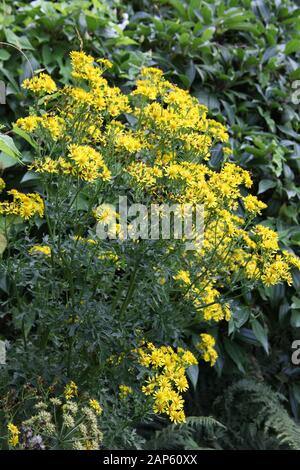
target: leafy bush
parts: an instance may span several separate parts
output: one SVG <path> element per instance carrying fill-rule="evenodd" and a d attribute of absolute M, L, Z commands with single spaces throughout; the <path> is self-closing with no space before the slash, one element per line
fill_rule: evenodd
<path fill-rule="evenodd" d="M 17 120 L 16 129 L 33 147 L 27 169 L 35 174 L 38 192 L 25 194 L 15 189 L 6 192 L 12 199 L 0 203 L 8 246 L 1 265 L 8 283 L 4 317 L 8 322 L 12 341 L 8 357 L 8 383 L 19 391 L 27 382 L 51 387 L 73 381 L 65 393 L 66 399 L 74 397 L 77 387 L 109 403 L 108 394 L 117 400 L 119 388 L 121 399 L 134 400 L 134 408 L 140 420 L 148 417 L 152 406 L 155 413 L 165 415 L 175 423 L 185 422 L 183 393 L 188 389 L 187 377 L 198 364 L 195 355 L 214 366 L 218 356 L 215 347 L 216 323 L 231 320 L 231 299 L 258 284 L 275 285 L 281 281 L 292 282 L 291 269 L 300 267 L 300 260 L 287 251 L 280 252 L 276 233 L 254 220 L 266 205 L 245 190 L 252 184 L 249 172 L 226 160 L 231 153 L 226 127 L 207 117 L 207 108 L 186 92 L 166 80 L 159 69 L 144 67 L 132 93 L 123 94 L 119 88 L 110 86 L 102 74 L 113 65 L 106 59 L 95 60 L 82 52 L 71 52 L 73 84 L 59 88 L 49 75 L 42 73 L 24 81 L 23 87 L 37 96 L 30 115 Z M 126 195 L 130 207 L 137 203 L 146 205 L 156 203 L 159 211 L 176 202 L 182 211 L 185 204 L 205 204 L 205 238 L 203 244 L 194 221 L 193 249 L 187 250 L 185 238 L 156 239 L 141 231 L 141 221 L 145 214 L 131 212 L 121 224 L 121 209 L 116 210 L 119 195 Z M 211 167 L 213 148 L 222 143 L 224 158 L 218 169 Z M 43 424 L 38 414 L 21 425 L 34 430 L 35 423 Z M 8 442 L 17 444 L 15 424 L 8 424 L 12 436 Z M 96 434 L 90 438 L 83 433 L 79 440 L 97 441 Z M 98 397 L 103 383 L 108 388 Z"/>
<path fill-rule="evenodd" d="M 7 129 L 0 136 L 0 159 L 7 190 L 18 188 L 19 192 L 44 193 L 45 175 L 29 170 L 37 142 L 60 128 L 45 115 L 40 114 L 35 136 L 31 136 L 19 127 L 10 128 L 10 123 L 24 116 L 27 106 L 22 81 L 31 77 L 33 71 L 49 73 L 63 84 L 68 84 L 71 67 L 67 52 L 75 48 L 110 58 L 114 66 L 104 73 L 127 94 L 143 66 L 157 65 L 166 72 L 166 78 L 190 90 L 208 109 L 218 122 L 229 125 L 229 147 L 233 147 L 234 162 L 250 172 L 253 182 L 252 194 L 259 194 L 268 206 L 263 212 L 263 226 L 277 231 L 280 249 L 299 254 L 299 152 L 298 137 L 299 107 L 295 101 L 299 76 L 299 9 L 296 2 L 268 0 L 258 2 L 227 0 L 208 1 L 192 0 L 181 2 L 174 0 L 144 1 L 68 1 L 52 2 L 39 0 L 34 2 L 6 2 L 1 4 L 0 27 L 0 59 L 0 73 L 7 86 L 7 104 L 0 107 L 1 119 Z M 135 300 L 137 310 L 156 310 L 158 305 L 165 304 L 158 322 L 149 317 L 150 339 L 156 341 L 155 332 L 160 331 L 160 344 L 168 343 L 170 337 L 175 347 L 181 340 L 186 348 L 195 347 L 195 335 L 209 333 L 207 344 L 212 344 L 212 336 L 218 340 L 209 351 L 217 350 L 218 358 L 214 368 L 219 378 L 200 364 L 208 388 L 216 397 L 234 379 L 251 371 L 288 397 L 290 411 L 299 420 L 300 392 L 298 381 L 300 369 L 290 363 L 291 342 L 299 335 L 300 277 L 296 270 L 292 271 L 293 284 L 252 287 L 235 285 L 234 297 L 218 283 L 221 309 L 230 303 L 231 317 L 229 322 L 214 323 L 208 330 L 199 328 L 193 317 L 187 322 L 185 311 L 195 311 L 194 290 L 188 294 L 182 307 L 178 306 L 188 274 L 180 259 L 175 260 L 165 275 L 155 271 L 155 279 L 168 284 L 173 275 L 177 277 L 171 297 L 161 285 L 152 297 L 152 272 L 148 270 L 149 258 L 141 251 L 140 256 L 144 263 L 145 285 Z M 47 350 L 49 324 L 55 336 L 60 329 L 55 320 L 57 302 L 50 302 L 52 314 L 49 318 L 44 314 L 45 300 L 42 281 L 49 281 L 49 258 L 34 250 L 25 260 L 23 255 L 32 243 L 49 245 L 44 222 L 29 222 L 30 229 L 26 229 L 26 244 L 22 238 L 24 227 L 9 216 L 0 220 L 0 253 L 4 252 L 5 261 L 11 259 L 0 274 L 3 317 L 1 321 L 1 338 L 15 341 L 22 329 L 25 343 L 27 336 L 36 335 L 35 322 L 39 316 L 46 322 L 45 344 Z M 104 445 L 119 447 L 141 446 L 143 440 L 128 423 L 118 400 L 107 399 L 115 413 L 107 415 L 113 424 L 111 430 L 103 417 Z M 26 360 L 21 346 L 18 354 L 14 385 L 25 381 L 22 363 L 27 365 L 28 376 L 39 370 L 49 384 L 57 374 L 65 382 L 68 378 L 56 357 L 57 371 L 45 366 L 44 360 L 27 351 Z M 114 268 L 107 266 L 108 277 L 102 280 L 104 293 L 113 279 L 123 291 L 115 306 L 117 312 L 123 299 L 125 312 L 139 291 L 130 292 L 129 298 L 124 297 L 129 282 L 126 271 L 135 271 L 127 257 L 120 256 Z M 188 414 L 212 414 L 212 404 L 204 394 L 199 381 L 196 389 L 188 400 Z M 219 173 L 224 159 L 222 145 L 217 143 L 212 150 L 213 157 L 207 164 L 209 171 Z M 101 324 L 110 334 L 117 329 L 119 339 L 124 334 L 119 325 L 112 322 L 110 310 L 101 306 Z M 12 314 L 7 303 L 7 294 L 17 298 L 22 291 L 29 293 L 24 300 L 21 296 L 20 312 L 26 305 L 27 315 L 19 314 L 15 304 Z M 83 190 L 73 203 L 86 215 L 91 195 Z M 66 295 L 65 274 L 56 269 L 52 286 Z M 146 413 L 138 407 L 137 416 L 130 394 L 130 413 L 136 425 Z M 39 300 L 33 310 L 29 306 L 39 280 Z M 89 266 L 84 254 L 73 259 L 85 269 Z M 198 377 L 197 368 L 188 371 L 190 381 L 195 385 Z M 69 213 L 67 231 L 76 233 L 73 218 Z M 100 399 L 106 399 L 109 386 L 105 381 Z M 14 288 L 8 283 L 7 270 L 17 284 Z M 92 227 L 95 219 L 85 217 L 86 226 Z M 68 188 L 63 182 L 60 191 L 68 197 Z M 90 325 L 85 330 L 86 342 L 91 338 Z M 74 288 L 81 287 L 82 280 L 79 273 Z M 45 110 L 51 116 L 51 102 L 45 103 Z M 100 335 L 98 329 L 93 339 L 96 345 Z M 97 278 L 88 280 L 98 289 Z M 136 185 L 136 195 L 146 197 Z M 56 347 L 64 348 L 64 336 Z M 45 358 L 52 357 L 53 352 L 50 347 Z M 61 303 L 61 317 L 67 315 Z M 29 114 L 38 112 L 35 105 Z M 260 225 L 258 213 L 254 223 Z M 122 124 L 130 117 L 123 115 Z M 56 393 L 61 394 L 61 382 Z M 216 357 L 212 352 L 206 359 Z M 133 327 L 140 329 L 140 321 Z M 12 329 L 11 314 L 15 323 Z M 139 280 L 139 270 L 134 280 Z"/>

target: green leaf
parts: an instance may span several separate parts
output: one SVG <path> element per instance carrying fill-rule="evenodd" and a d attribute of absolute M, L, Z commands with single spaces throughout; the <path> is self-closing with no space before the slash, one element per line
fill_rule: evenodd
<path fill-rule="evenodd" d="M 240 371 L 240 372 L 245 373 L 244 362 L 245 362 L 245 358 L 242 349 L 235 343 L 225 338 L 224 339 L 224 347 L 226 351 L 230 357 L 236 365 Z"/>
<path fill-rule="evenodd" d="M 28 133 L 18 127 L 14 124 L 13 127 L 13 132 L 21 137 L 29 143 L 33 148 L 37 149 L 37 144 L 36 144 Z"/>
<path fill-rule="evenodd" d="M 291 320 L 291 326 L 296 327 L 294 328 L 299 328 L 300 326 L 300 311 L 296 310 L 294 310 L 292 311 Z"/>
<path fill-rule="evenodd" d="M 205 29 L 201 36 L 201 42 L 205 42 L 208 41 L 214 36 L 216 28 L 212 26 L 206 29 Z"/>
<path fill-rule="evenodd" d="M 3 235 L 5 234 L 0 233 L 0 255 L 2 255 L 5 250 L 7 246 L 7 240 L 5 236 Z"/>
<path fill-rule="evenodd" d="M 249 308 L 245 305 L 233 304 L 231 308 L 231 318 L 228 325 L 228 331 L 229 335 L 233 333 L 234 331 L 238 330 L 248 321 L 250 314 L 251 313 Z"/>
<path fill-rule="evenodd" d="M 15 158 L 11 157 L 6 154 L 2 152 L 0 152 L 0 170 L 4 170 L 17 164 L 18 162 Z"/>
<path fill-rule="evenodd" d="M 291 306 L 292 309 L 300 309 L 300 298 L 293 296 L 292 298 L 292 302 L 293 302 Z"/>
<path fill-rule="evenodd" d="M 0 50 L 0 60 L 3 60 L 4 61 L 9 59 L 11 55 L 10 54 L 7 50 L 1 49 Z"/>
<path fill-rule="evenodd" d="M 199 372 L 199 367 L 196 365 L 191 365 L 187 370 L 187 375 L 191 382 L 194 388 L 195 389 L 196 389 L 198 380 Z"/>
<path fill-rule="evenodd" d="M 274 181 L 266 179 L 264 179 L 259 182 L 258 194 L 260 194 L 266 192 L 268 189 L 276 187 L 276 184 L 278 184 Z"/>
<path fill-rule="evenodd" d="M 181 1 L 177 0 L 168 0 L 168 4 L 169 2 L 177 11 L 180 17 L 184 18 L 186 17 L 186 11 L 185 7 Z"/>
<path fill-rule="evenodd" d="M 116 45 L 119 46 L 136 45 L 138 45 L 138 43 L 134 40 L 128 37 L 124 36 L 125 37 L 120 37 L 116 39 L 111 40 L 111 43 Z"/>
<path fill-rule="evenodd" d="M 296 52 L 300 50 L 300 39 L 293 39 L 287 43 L 285 49 L 285 54 L 289 55 L 290 54 Z"/>
<path fill-rule="evenodd" d="M 35 180 L 40 180 L 41 177 L 40 176 L 38 173 L 30 172 L 32 171 L 27 171 L 22 178 L 20 182 L 23 185 L 28 182 L 31 183 Z"/>
<path fill-rule="evenodd" d="M 11 30 L 5 29 L 5 34 L 7 42 L 16 46 L 20 49 L 34 50 L 34 48 L 27 37 L 25 36 L 18 36 Z"/>
<path fill-rule="evenodd" d="M 19 151 L 15 145 L 13 139 L 10 137 L 6 135 L 2 134 L 0 134 L 0 151 L 1 151 L 12 158 L 13 158 L 20 162 L 20 159 L 21 155 Z"/>
<path fill-rule="evenodd" d="M 260 343 L 263 347 L 266 353 L 269 354 L 269 345 L 268 340 L 267 333 L 264 327 L 256 320 L 252 320 L 251 322 L 252 330 L 255 336 Z"/>

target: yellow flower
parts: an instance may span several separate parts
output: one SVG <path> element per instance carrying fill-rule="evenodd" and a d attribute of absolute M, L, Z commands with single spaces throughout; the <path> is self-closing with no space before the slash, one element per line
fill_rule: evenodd
<path fill-rule="evenodd" d="M 6 185 L 3 179 L 0 177 L 0 192 L 2 192 Z"/>
<path fill-rule="evenodd" d="M 174 379 L 174 382 L 177 388 L 180 392 L 186 391 L 188 388 L 188 382 L 185 376 L 184 375 L 180 375 L 180 376 Z"/>
<path fill-rule="evenodd" d="M 174 424 L 183 423 L 187 420 L 186 419 L 185 414 L 183 410 L 173 410 L 171 407 L 168 412 L 170 419 Z"/>
<path fill-rule="evenodd" d="M 55 92 L 56 90 L 57 92 L 57 87 L 55 83 L 51 77 L 47 74 L 43 73 L 41 73 L 37 76 L 33 77 L 34 78 L 24 80 L 22 87 L 31 91 L 35 93 L 46 93 L 50 94 Z"/>
<path fill-rule="evenodd" d="M 14 189 L 7 192 L 7 194 L 13 197 L 13 202 L 4 202 L 0 203 L 0 214 L 6 214 L 17 215 L 26 220 L 35 215 L 43 216 L 44 212 L 44 203 L 42 199 L 38 194 L 34 193 L 30 193 L 24 194 Z"/>
<path fill-rule="evenodd" d="M 78 176 L 83 180 L 92 182 L 98 178 L 101 178 L 105 180 L 109 180 L 111 178 L 111 174 L 107 167 L 101 154 L 92 147 L 87 145 L 81 145 L 73 144 L 69 146 L 69 157 L 71 161 L 75 164 L 70 172 L 74 175 Z"/>
<path fill-rule="evenodd" d="M 43 245 L 34 245 L 29 251 L 30 254 L 33 255 L 37 253 L 41 253 L 47 256 L 50 256 L 51 254 L 51 249 L 49 246 Z"/>
<path fill-rule="evenodd" d="M 104 66 L 104 67 L 108 69 L 113 67 L 113 65 L 109 60 L 104 58 L 101 58 L 97 60 L 97 62 Z"/>
<path fill-rule="evenodd" d="M 108 204 L 103 204 L 99 206 L 93 211 L 95 216 L 98 221 L 105 224 L 109 224 L 113 223 L 119 218 L 119 214 L 115 211 L 112 205 Z"/>
<path fill-rule="evenodd" d="M 32 132 L 37 128 L 41 120 L 41 118 L 37 116 L 26 116 L 28 117 L 20 118 L 16 121 L 16 125 L 22 129 L 26 131 L 31 133 Z"/>
<path fill-rule="evenodd" d="M 132 388 L 126 385 L 122 384 L 120 385 L 119 386 L 120 394 L 120 398 L 123 399 L 127 397 L 127 396 L 133 392 Z"/>
<path fill-rule="evenodd" d="M 292 285 L 292 276 L 290 272 L 288 263 L 285 261 L 281 255 L 277 255 L 274 260 L 272 260 L 264 265 L 262 277 L 262 281 L 267 285 L 275 285 L 282 281 L 286 281 L 288 285 Z"/>
<path fill-rule="evenodd" d="M 278 251 L 279 248 L 278 243 L 278 237 L 277 233 L 267 227 L 261 225 L 257 225 L 254 230 L 255 234 L 259 235 L 260 241 L 260 246 L 266 250 L 274 251 Z"/>
<path fill-rule="evenodd" d="M 69 400 L 73 398 L 78 396 L 78 388 L 76 384 L 72 381 L 66 385 L 64 391 L 64 395 L 67 400 Z"/>
<path fill-rule="evenodd" d="M 53 160 L 49 157 L 47 157 L 43 160 L 39 160 L 33 161 L 33 162 L 29 167 L 29 169 L 31 169 L 39 173 L 53 173 L 51 174 L 59 173 L 60 165 L 60 161 L 58 160 Z"/>
<path fill-rule="evenodd" d="M 194 355 L 189 351 L 179 348 L 175 351 L 171 346 L 162 346 L 158 348 L 152 343 L 148 343 L 137 349 L 139 363 L 145 367 L 156 371 L 154 376 L 148 378 L 146 385 L 142 386 L 142 391 L 145 395 L 153 397 L 153 411 L 158 414 L 167 414 L 172 422 L 182 422 L 186 419 L 183 411 L 184 403 L 181 393 L 188 389 L 188 382 L 184 371 L 191 365 L 198 363 Z"/>
<path fill-rule="evenodd" d="M 205 362 L 210 362 L 210 365 L 213 366 L 218 358 L 218 354 L 214 348 L 215 344 L 215 340 L 211 335 L 207 334 L 200 334 L 201 342 L 197 346 L 200 351 Z"/>
<path fill-rule="evenodd" d="M 261 214 L 261 210 L 266 208 L 267 206 L 266 204 L 261 201 L 258 200 L 256 196 L 250 195 L 247 196 L 242 199 L 246 210 L 251 213 L 256 214 Z"/>
<path fill-rule="evenodd" d="M 40 121 L 40 125 L 44 128 L 48 130 L 54 140 L 58 140 L 63 135 L 64 129 L 64 120 L 60 117 L 53 115 L 53 116 L 46 114 L 44 115 L 43 115 Z"/>
<path fill-rule="evenodd" d="M 283 254 L 284 258 L 287 263 L 292 267 L 294 267 L 300 270 L 300 259 L 293 254 L 285 250 L 284 249 Z"/>
<path fill-rule="evenodd" d="M 191 284 L 191 281 L 189 272 L 182 270 L 180 270 L 177 274 L 173 276 L 174 281 L 175 280 L 182 281 L 183 283 L 188 285 Z"/>
<path fill-rule="evenodd" d="M 195 357 L 192 352 L 188 351 L 183 351 L 183 353 L 181 357 L 182 362 L 186 365 L 188 366 L 192 365 L 196 365 L 198 362 L 196 358 Z"/>
<path fill-rule="evenodd" d="M 17 426 L 10 422 L 11 423 L 8 423 L 7 427 L 9 434 L 8 440 L 8 444 L 13 447 L 16 447 L 19 441 L 19 436 L 20 432 Z"/>
<path fill-rule="evenodd" d="M 94 408 L 95 413 L 98 415 L 100 415 L 103 411 L 103 410 L 101 406 L 97 400 L 95 399 L 90 399 L 89 404 L 89 405 L 93 410 Z"/>
<path fill-rule="evenodd" d="M 84 443 L 84 450 L 94 450 L 94 447 L 93 442 L 92 442 L 88 440 L 87 439 Z"/>

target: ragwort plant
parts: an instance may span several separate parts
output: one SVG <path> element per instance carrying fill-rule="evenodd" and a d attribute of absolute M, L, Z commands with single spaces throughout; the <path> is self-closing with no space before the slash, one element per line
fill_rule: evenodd
<path fill-rule="evenodd" d="M 11 422 L 7 423 L 7 444 L 9 449 L 30 450 L 62 449 L 85 450 L 94 450 L 100 448 L 102 441 L 102 434 L 100 427 L 102 408 L 97 400 L 85 397 L 79 397 L 79 393 L 77 385 L 72 381 L 66 385 L 64 391 L 60 396 L 53 396 L 54 389 L 42 390 L 32 388 L 26 389 L 25 396 L 27 401 L 31 400 L 33 403 L 33 415 L 28 419 L 21 421 L 19 427 Z"/>
<path fill-rule="evenodd" d="M 23 87 L 36 97 L 28 115 L 16 121 L 18 132 L 33 146 L 27 169 L 37 177 L 37 192 L 26 194 L 10 188 L 0 205 L 8 245 L 1 264 L 7 275 L 7 299 L 3 302 L 5 319 L 11 328 L 6 370 L 6 386 L 16 391 L 26 384 L 43 383 L 46 388 L 55 383 L 58 390 L 71 381 L 98 399 L 103 409 L 103 443 L 111 447 L 138 446 L 131 434 L 125 445 L 120 434 L 157 414 L 176 423 L 185 422 L 184 393 L 189 387 L 188 378 L 200 359 L 214 367 L 218 357 L 217 338 L 212 335 L 214 324 L 230 321 L 233 301 L 245 291 L 261 284 L 269 286 L 292 281 L 291 270 L 300 267 L 300 261 L 290 252 L 280 250 L 277 234 L 265 225 L 256 223 L 256 217 L 267 206 L 249 192 L 252 184 L 251 175 L 233 162 L 226 127 L 208 117 L 208 109 L 185 91 L 166 80 L 159 69 L 144 67 L 133 91 L 126 93 L 108 83 L 104 76 L 112 64 L 106 59 L 96 60 L 83 52 L 73 51 L 71 55 L 72 70 L 70 84 L 60 88 L 49 75 L 42 73 L 24 81 Z M 117 204 L 119 196 L 126 196 L 129 204 L 204 204 L 205 237 L 201 245 L 196 232 L 194 250 L 186 250 L 185 240 L 123 238 L 118 211 L 99 204 Z M 14 414 L 4 411 L 12 433 L 16 434 L 24 409 L 15 395 Z M 216 143 L 223 146 L 223 160 L 218 170 L 213 170 L 210 163 Z M 106 223 L 118 237 L 97 238 L 96 223 Z M 30 423 L 36 422 L 35 411 L 31 408 L 28 418 Z"/>

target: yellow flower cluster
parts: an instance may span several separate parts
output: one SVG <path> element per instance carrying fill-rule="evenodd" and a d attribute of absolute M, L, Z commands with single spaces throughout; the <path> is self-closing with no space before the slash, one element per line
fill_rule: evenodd
<path fill-rule="evenodd" d="M 157 69 L 149 68 L 142 71 L 142 80 L 137 80 L 137 88 L 132 92 L 132 96 L 137 95 L 142 95 L 151 102 L 146 104 L 141 108 L 136 108 L 135 113 L 141 122 L 144 135 L 149 145 L 156 146 L 161 143 L 160 138 L 163 139 L 164 146 L 174 150 L 177 146 L 183 150 L 196 152 L 200 158 L 209 159 L 209 151 L 212 145 L 217 141 L 224 142 L 228 142 L 228 134 L 224 126 L 217 122 L 206 117 L 207 109 L 205 106 L 199 104 L 197 99 L 190 96 L 188 92 L 179 88 L 173 84 L 165 80 L 161 71 Z M 155 129 L 155 136 L 151 133 L 147 135 L 146 129 L 150 127 Z"/>
<path fill-rule="evenodd" d="M 62 137 L 64 133 L 64 121 L 61 117 L 48 115 L 49 114 L 45 114 L 41 117 L 37 116 L 28 116 L 24 118 L 19 118 L 16 122 L 16 126 L 26 131 L 31 133 L 37 129 L 42 128 L 49 131 L 51 136 L 55 141 Z"/>
<path fill-rule="evenodd" d="M 281 255 L 276 255 L 275 258 L 272 258 L 272 261 L 268 263 L 265 263 L 264 267 L 264 271 L 262 275 L 263 282 L 267 285 L 275 285 L 282 281 L 286 281 L 288 285 L 292 285 L 292 277 L 290 271 L 290 267 L 288 263 L 284 259 Z"/>
<path fill-rule="evenodd" d="M 285 250 L 284 249 L 283 254 L 284 259 L 288 265 L 297 268 L 299 271 L 300 269 L 300 259 L 296 257 L 296 256 L 289 252 Z"/>
<path fill-rule="evenodd" d="M 87 145 L 78 145 L 74 144 L 69 147 L 69 158 L 75 163 L 75 167 L 72 168 L 72 174 L 76 174 L 82 179 L 86 181 L 93 181 L 100 177 L 105 181 L 110 180 L 111 174 L 102 157 L 101 154 L 91 147 Z"/>
<path fill-rule="evenodd" d="M 163 346 L 156 348 L 153 343 L 148 343 L 137 349 L 139 363 L 143 366 L 150 369 L 152 373 L 148 380 L 146 385 L 142 387 L 143 394 L 153 396 L 154 402 L 153 409 L 156 414 L 167 414 L 173 423 L 185 422 L 184 401 L 180 394 L 188 389 L 188 382 L 186 376 L 186 370 L 189 366 L 197 364 L 197 360 L 191 352 L 180 348 L 175 352 L 172 347 Z"/>
<path fill-rule="evenodd" d="M 137 182 L 140 187 L 144 188 L 153 186 L 157 184 L 157 179 L 163 177 L 163 172 L 161 168 L 148 166 L 142 162 L 133 162 L 129 167 L 128 165 L 127 171 Z"/>
<path fill-rule="evenodd" d="M 267 206 L 252 194 L 244 195 L 244 188 L 251 189 L 252 183 L 250 173 L 232 162 L 224 163 L 219 171 L 211 170 L 205 161 L 211 157 L 211 150 L 216 143 L 224 144 L 224 155 L 230 154 L 227 129 L 215 120 L 208 118 L 208 109 L 186 91 L 166 80 L 161 70 L 152 67 L 144 68 L 132 93 L 124 95 L 119 88 L 111 87 L 103 76 L 104 70 L 113 65 L 106 59 L 97 60 L 81 51 L 73 51 L 71 55 L 72 75 L 77 82 L 75 86 L 68 86 L 59 92 L 61 103 L 55 108 L 58 114 L 25 117 L 18 121 L 18 125 L 29 132 L 39 129 L 48 130 L 55 139 L 63 138 L 68 144 L 69 154 L 55 159 L 47 155 L 34 162 L 30 168 L 38 172 L 72 175 L 90 183 L 99 179 L 109 181 L 112 176 L 104 161 L 116 163 L 121 173 L 129 184 L 143 193 L 154 202 L 160 201 L 181 203 L 204 204 L 205 212 L 205 239 L 196 251 L 193 259 L 189 259 L 184 280 L 175 277 L 176 282 L 180 282 L 187 296 L 206 321 L 230 319 L 230 307 L 222 297 L 223 286 L 231 284 L 232 276 L 270 285 L 283 281 L 291 282 L 290 268 L 299 267 L 299 261 L 292 253 L 288 257 L 281 254 L 276 233 L 270 229 L 261 225 L 254 226 L 255 217 Z M 125 119 L 117 119 L 123 113 L 130 113 L 132 120 L 125 124 Z M 122 236 L 119 224 L 115 223 L 111 232 Z M 187 278 L 190 272 L 196 273 L 196 278 L 189 282 Z M 244 215 L 237 215 L 237 210 L 243 206 Z M 90 145 L 91 142 L 101 148 L 101 153 Z M 109 214 L 102 213 L 102 222 L 106 216 L 109 224 Z"/>
<path fill-rule="evenodd" d="M 186 291 L 189 297 L 193 302 L 196 309 L 202 316 L 205 321 L 209 321 L 212 320 L 216 322 L 223 320 L 229 321 L 231 316 L 229 303 L 222 305 L 218 300 L 220 293 L 217 289 L 213 287 L 212 283 L 208 283 L 207 281 L 198 281 L 197 279 L 193 283 L 189 272 L 184 270 L 179 270 L 173 277 L 173 279 L 186 286 Z"/>
<path fill-rule="evenodd" d="M 34 245 L 34 246 L 30 248 L 29 253 L 32 255 L 41 253 L 42 254 L 46 256 L 50 256 L 51 254 L 51 249 L 49 246 L 45 245 Z"/>
<path fill-rule="evenodd" d="M 126 385 L 122 384 L 120 385 L 119 386 L 119 394 L 121 399 L 125 399 L 128 395 L 132 394 L 133 391 L 131 387 L 130 387 Z"/>
<path fill-rule="evenodd" d="M 98 415 L 102 414 L 103 410 L 101 406 L 97 400 L 95 399 L 90 399 L 89 402 L 89 406 L 95 411 L 96 415 Z"/>
<path fill-rule="evenodd" d="M 47 74 L 43 73 L 41 73 L 37 76 L 32 77 L 34 78 L 24 80 L 24 81 L 22 85 L 24 89 L 27 89 L 35 93 L 39 94 L 44 93 L 51 94 L 57 91 L 57 87 L 55 83 L 51 77 Z"/>
<path fill-rule="evenodd" d="M 89 182 L 93 182 L 99 178 L 105 181 L 109 181 L 111 178 L 111 173 L 104 161 L 104 160 L 100 153 L 96 151 L 93 147 L 86 145 L 81 145 L 73 144 L 69 146 L 68 159 L 61 157 L 56 160 L 46 156 L 43 160 L 36 160 L 28 167 L 40 173 L 52 173 L 56 174 L 59 173 L 74 176 Z"/>
<path fill-rule="evenodd" d="M 211 366 L 215 366 L 214 365 L 218 357 L 218 355 L 215 349 L 214 348 L 215 344 L 215 340 L 211 335 L 207 334 L 200 334 L 201 341 L 197 346 L 197 347 L 201 353 L 202 358 L 205 362 L 209 362 Z"/>
<path fill-rule="evenodd" d="M 32 193 L 24 194 L 14 189 L 7 192 L 7 194 L 13 197 L 13 202 L 0 202 L 0 214 L 11 215 L 15 215 L 19 216 L 25 220 L 27 220 L 35 215 L 42 217 L 44 213 L 44 203 L 42 199 L 39 194 Z"/>
<path fill-rule="evenodd" d="M 41 118 L 37 116 L 33 116 L 31 115 L 24 118 L 20 118 L 16 121 L 16 125 L 22 129 L 30 133 L 31 133 L 36 130 L 41 121 Z"/>
<path fill-rule="evenodd" d="M 90 245 L 97 245 L 97 241 L 93 239 L 87 238 L 82 237 L 82 236 L 77 235 L 73 237 L 74 240 L 83 243 Z"/>
<path fill-rule="evenodd" d="M 130 108 L 127 96 L 122 94 L 121 90 L 117 87 L 109 87 L 106 79 L 102 77 L 103 71 L 103 67 L 95 66 L 93 57 L 82 52 L 73 51 L 71 52 L 72 76 L 77 79 L 87 81 L 91 87 L 90 91 L 86 92 L 81 89 L 70 87 L 66 87 L 64 92 L 81 104 L 85 104 L 93 108 L 98 111 L 106 111 L 112 116 L 117 116 L 121 113 L 126 112 L 130 112 Z M 106 69 L 110 62 L 105 60 L 102 64 Z M 79 90 L 79 94 L 75 93 Z"/>
<path fill-rule="evenodd" d="M 158 96 L 160 96 L 165 91 L 167 86 L 168 86 L 168 82 L 165 82 L 163 88 L 161 82 L 163 74 L 161 70 L 151 67 L 146 67 L 141 72 L 141 80 L 137 80 L 136 85 L 136 89 L 132 93 L 132 95 L 141 95 L 145 97 L 150 100 L 156 100 Z"/>
<path fill-rule="evenodd" d="M 222 144 L 225 158 L 231 154 L 228 131 L 223 125 L 208 117 L 208 109 L 186 91 L 166 80 L 161 70 L 151 67 L 143 69 L 132 93 L 124 94 L 119 88 L 109 85 L 103 74 L 112 64 L 105 59 L 96 60 L 83 52 L 73 51 L 71 55 L 72 74 L 75 84 L 66 86 L 57 93 L 57 104 L 51 107 L 51 115 L 47 109 L 39 116 L 29 116 L 18 120 L 17 125 L 40 139 L 43 132 L 51 135 L 60 156 L 56 157 L 49 150 L 31 164 L 30 168 L 40 173 L 71 175 L 88 183 L 100 180 L 118 182 L 114 188 L 130 189 L 134 202 L 193 204 L 203 204 L 205 233 L 203 244 L 199 233 L 194 233 L 198 244 L 192 254 L 186 253 L 169 278 L 173 279 L 183 298 L 187 299 L 205 322 L 229 321 L 231 314 L 228 301 L 234 288 L 242 283 L 251 286 L 258 282 L 273 286 L 281 281 L 292 283 L 291 268 L 300 268 L 300 260 L 292 253 L 280 251 L 277 234 L 270 228 L 255 222 L 266 205 L 249 192 L 253 184 L 250 173 L 226 158 L 219 170 L 213 170 L 207 162 L 210 158 L 215 144 Z M 180 394 L 187 386 L 183 357 L 189 353 L 164 347 L 158 348 L 150 344 L 139 349 L 140 363 L 155 373 L 144 388 L 144 392 L 153 396 L 156 412 L 168 414 L 173 421 L 178 422 L 184 420 L 183 401 Z M 96 219 L 109 225 L 111 232 L 122 238 L 119 216 L 110 206 L 101 207 L 93 212 Z M 210 335 L 202 334 L 200 346 L 204 360 L 213 365 L 216 359 L 214 340 Z M 44 77 L 44 83 L 36 77 L 25 87 L 39 92 L 52 88 Z M 0 212 L 4 212 L 5 203 L 1 203 Z M 159 276 L 162 285 L 166 278 Z M 52 90 L 57 91 L 54 83 Z"/>
<path fill-rule="evenodd" d="M 100 254 L 98 257 L 99 260 L 109 261 L 114 263 L 115 264 L 119 264 L 119 256 L 112 251 L 108 250 Z"/>
<path fill-rule="evenodd" d="M 191 284 L 191 280 L 189 272 L 183 270 L 179 270 L 177 274 L 173 276 L 174 280 L 181 281 L 185 284 L 189 285 Z"/>
<path fill-rule="evenodd" d="M 78 394 L 78 388 L 76 384 L 72 381 L 66 385 L 64 389 L 64 395 L 67 401 L 77 396 Z"/>
<path fill-rule="evenodd" d="M 16 447 L 19 442 L 19 436 L 20 432 L 17 426 L 10 422 L 9 424 L 8 422 L 7 428 L 9 433 L 8 440 L 8 444 L 13 447 Z"/>
<path fill-rule="evenodd" d="M 0 179 L 0 192 L 2 192 L 6 185 L 3 179 L 1 177 Z"/>
<path fill-rule="evenodd" d="M 109 60 L 104 58 L 101 58 L 96 61 L 102 65 L 104 69 L 109 69 L 113 67 L 113 65 Z"/>
<path fill-rule="evenodd" d="M 266 227 L 262 225 L 257 225 L 255 228 L 255 234 L 258 236 L 261 247 L 265 250 L 276 252 L 277 252 L 279 248 L 278 243 L 278 237 L 277 233 L 267 227 Z"/>
<path fill-rule="evenodd" d="M 252 195 L 249 195 L 242 199 L 246 210 L 250 213 L 257 214 L 261 214 L 261 210 L 265 209 L 267 206 L 266 204 L 261 201 L 259 201 L 257 197 Z"/>
<path fill-rule="evenodd" d="M 130 153 L 135 153 L 139 151 L 144 147 L 143 143 L 138 137 L 133 135 L 133 133 L 129 132 L 126 133 L 120 130 L 116 135 L 115 144 L 116 145 L 116 149 L 119 151 L 125 150 Z"/>

